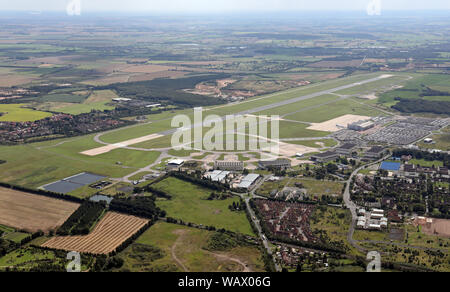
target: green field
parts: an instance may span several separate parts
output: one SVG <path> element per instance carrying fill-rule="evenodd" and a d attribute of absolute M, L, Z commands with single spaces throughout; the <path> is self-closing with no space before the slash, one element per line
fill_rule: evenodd
<path fill-rule="evenodd" d="M 200 187 L 173 177 L 170 177 L 152 186 L 165 191 L 174 196 L 171 200 L 157 200 L 157 206 L 166 211 L 168 217 L 173 217 L 188 222 L 221 228 L 236 232 L 253 235 L 253 232 L 244 212 L 232 212 L 227 207 L 234 202 L 239 202 L 238 198 L 232 198 L 224 200 L 216 200 L 210 201 L 205 199 L 214 191 Z"/>
<path fill-rule="evenodd" d="M 45 112 L 33 110 L 28 108 L 24 108 L 25 104 L 0 104 L 0 121 L 19 122 L 34 121 L 46 118 L 52 116 L 52 114 Z"/>
<path fill-rule="evenodd" d="M 20 243 L 23 239 L 27 238 L 31 235 L 27 233 L 15 232 L 11 232 L 13 233 L 9 233 L 3 236 L 3 238 L 14 242 L 16 243 Z"/>

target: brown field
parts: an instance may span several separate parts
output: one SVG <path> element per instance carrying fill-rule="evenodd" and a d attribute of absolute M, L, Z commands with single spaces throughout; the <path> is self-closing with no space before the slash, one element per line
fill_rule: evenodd
<path fill-rule="evenodd" d="M 89 235 L 83 236 L 76 236 L 54 237 L 49 240 L 41 246 L 44 247 L 69 251 L 74 251 L 95 254 L 107 254 L 115 250 L 120 245 L 147 224 L 149 220 L 113 212 L 108 212 Z"/>
<path fill-rule="evenodd" d="M 103 86 L 108 85 L 115 83 L 125 83 L 129 81 L 130 76 L 128 75 L 113 75 L 105 77 L 91 80 L 84 81 L 82 82 L 81 83 L 89 85 L 99 86 Z"/>
<path fill-rule="evenodd" d="M 363 60 L 359 59 L 358 60 L 344 61 L 320 61 L 316 63 L 310 64 L 309 67 L 322 68 L 336 68 L 351 67 L 355 67 L 360 66 Z"/>
<path fill-rule="evenodd" d="M 157 72 L 166 71 L 173 69 L 177 68 L 176 67 L 172 67 L 161 65 L 133 65 L 131 66 L 130 66 L 121 70 L 122 72 L 133 73 L 153 73 Z"/>
<path fill-rule="evenodd" d="M 419 225 L 422 227 L 421 229 L 423 233 L 430 235 L 435 235 L 447 237 L 450 237 L 450 220 L 446 219 L 442 219 L 426 218 L 420 217 L 415 220 L 415 225 Z"/>
<path fill-rule="evenodd" d="M 11 74 L 9 75 L 0 75 L 0 87 L 9 87 L 16 86 L 29 83 L 36 79 L 38 79 L 37 78 L 26 76 L 15 74 Z"/>
<path fill-rule="evenodd" d="M 47 232 L 55 229 L 62 225 L 67 219 L 79 206 L 79 204 L 23 192 L 0 187 L 0 224 L 21 230 L 22 229 L 32 232 L 40 230 Z"/>
<path fill-rule="evenodd" d="M 157 72 L 145 74 L 134 75 L 130 77 L 129 82 L 148 81 L 159 78 L 173 78 L 171 79 L 184 77 L 185 75 L 189 73 L 190 72 L 180 71 L 159 71 L 161 72 Z"/>

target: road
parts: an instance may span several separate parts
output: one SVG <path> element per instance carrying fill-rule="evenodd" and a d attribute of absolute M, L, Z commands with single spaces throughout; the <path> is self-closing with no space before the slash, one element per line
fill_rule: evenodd
<path fill-rule="evenodd" d="M 357 207 L 358 207 L 355 203 L 351 201 L 350 190 L 351 183 L 353 179 L 358 173 L 361 170 L 368 167 L 381 162 L 386 159 L 392 155 L 388 155 L 378 160 L 369 164 L 364 165 L 360 167 L 353 171 L 349 178 L 346 182 L 346 187 L 343 196 L 344 202 L 346 206 L 351 212 L 352 220 L 347 237 L 348 242 L 354 247 L 358 250 L 362 252 L 366 252 L 367 250 L 359 246 L 357 241 L 353 239 L 354 232 L 357 219 Z"/>

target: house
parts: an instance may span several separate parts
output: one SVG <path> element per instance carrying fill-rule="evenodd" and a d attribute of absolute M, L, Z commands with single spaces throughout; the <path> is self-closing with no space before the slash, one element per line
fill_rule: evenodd
<path fill-rule="evenodd" d="M 215 161 L 214 164 L 214 169 L 220 170 L 237 171 L 243 171 L 244 169 L 244 162 L 236 161 Z"/>
<path fill-rule="evenodd" d="M 258 165 L 260 169 L 277 169 L 282 170 L 287 169 L 291 167 L 291 161 L 288 159 L 279 159 L 275 160 L 269 161 L 262 160 L 258 162 Z"/>
<path fill-rule="evenodd" d="M 357 146 L 356 144 L 348 143 L 346 143 L 335 149 L 335 152 L 339 154 L 347 156 L 351 156 L 352 153 Z"/>
<path fill-rule="evenodd" d="M 341 156 L 338 153 L 330 151 L 326 151 L 328 152 L 325 152 L 313 155 L 310 158 L 311 160 L 319 163 L 323 163 L 335 160 Z"/>

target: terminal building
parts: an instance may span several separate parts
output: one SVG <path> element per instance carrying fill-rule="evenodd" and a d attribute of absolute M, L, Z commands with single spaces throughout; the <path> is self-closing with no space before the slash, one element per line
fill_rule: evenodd
<path fill-rule="evenodd" d="M 375 125 L 375 123 L 369 120 L 370 121 L 365 120 L 367 121 L 359 121 L 348 125 L 348 129 L 356 131 L 365 131 L 370 129 L 374 127 Z"/>

